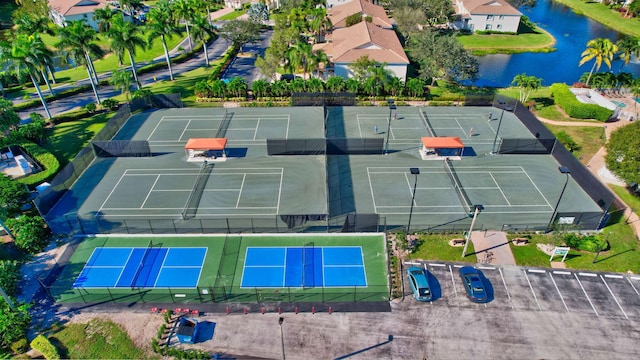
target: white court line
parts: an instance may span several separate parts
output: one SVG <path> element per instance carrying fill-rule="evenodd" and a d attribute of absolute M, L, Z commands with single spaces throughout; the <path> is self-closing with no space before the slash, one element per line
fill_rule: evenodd
<path fill-rule="evenodd" d="M 167 259 L 170 249 L 164 253 L 164 258 L 162 259 L 162 263 L 160 269 L 162 270 Z M 155 279 L 153 287 L 155 288 L 159 279 L 160 272 L 159 272 Z M 136 285 L 134 284 L 133 284 L 131 285 Z M 196 283 L 197 285 L 197 282 Z"/>
<path fill-rule="evenodd" d="M 363 138 L 362 127 L 360 121 L 360 117 L 361 116 L 357 115 L 356 120 L 357 120 L 357 124 L 360 136 L 360 138 Z"/>
<path fill-rule="evenodd" d="M 120 279 L 121 278 L 125 268 L 131 258 L 134 248 L 131 248 L 131 249 L 128 256 L 127 255 L 127 259 L 122 267 L 122 269 L 116 281 L 113 285 L 114 288 L 118 283 Z"/>
<path fill-rule="evenodd" d="M 291 117 L 290 115 L 287 115 L 287 126 L 285 134 L 285 139 L 288 139 L 288 135 L 290 127 L 290 123 Z"/>
<path fill-rule="evenodd" d="M 498 188 L 503 197 L 509 206 L 511 205 L 511 204 L 506 196 L 502 190 L 500 186 L 497 182 L 495 178 L 491 172 L 489 172 L 489 174 L 492 179 Z"/>
<path fill-rule="evenodd" d="M 461 268 L 466 265 L 453 265 L 454 268 Z"/>
<path fill-rule="evenodd" d="M 147 195 L 139 208 L 142 209 L 143 209 L 155 186 L 159 180 L 160 176 L 161 175 L 157 175 L 156 178 L 156 179 L 149 190 Z"/>
<path fill-rule="evenodd" d="M 259 128 L 260 122 L 260 118 L 258 118 L 257 121 L 254 131 L 254 133 L 253 140 L 255 141 L 257 137 L 257 133 Z"/>
<path fill-rule="evenodd" d="M 549 273 L 549 275 L 556 290 L 559 295 L 564 306 L 567 312 L 570 312 L 562 294 L 559 289 L 557 284 L 554 279 L 552 273 Z"/>
<path fill-rule="evenodd" d="M 596 316 L 600 316 L 599 315 L 596 309 L 588 295 L 581 282 L 578 277 L 578 275 L 574 273 L 574 276 L 578 282 L 584 294 L 591 306 Z"/>
<path fill-rule="evenodd" d="M 246 178 L 246 174 L 244 174 L 242 180 L 239 192 L 238 191 L 238 196 L 235 208 L 237 209 L 239 205 L 240 200 L 242 192 Z"/>
<path fill-rule="evenodd" d="M 526 270 L 523 270 L 523 272 L 528 283 L 533 296 L 535 301 L 538 306 L 539 310 L 542 311 L 542 309 L 539 302 L 534 290 L 531 283 Z"/>
<path fill-rule="evenodd" d="M 629 319 L 626 313 L 617 299 L 617 298 L 607 283 L 602 275 L 600 277 L 603 282 L 607 288 L 611 295 L 623 314 L 627 320 Z"/>
<path fill-rule="evenodd" d="M 102 212 L 101 211 L 104 207 L 106 203 L 110 198 L 113 193 L 125 176 L 127 171 L 125 169 L 125 171 L 112 189 L 98 210 L 98 212 Z"/>
<path fill-rule="evenodd" d="M 465 131 L 465 130 L 459 122 L 457 118 L 458 117 L 454 117 L 454 119 L 458 125 L 460 130 L 464 133 L 466 138 L 469 139 L 470 137 L 468 135 L 467 131 Z"/>
<path fill-rule="evenodd" d="M 457 292 L 455 285 L 455 282 L 451 265 L 449 265 L 449 269 L 451 277 L 452 285 L 454 292 L 454 294 L 456 298 L 458 297 Z"/>
<path fill-rule="evenodd" d="M 550 208 L 553 209 L 553 208 L 544 195 L 540 190 L 533 180 L 531 179 L 529 175 L 523 167 L 521 167 L 522 170 L 530 181 L 533 186 L 535 187 L 538 192 L 542 197 Z"/>
<path fill-rule="evenodd" d="M 178 141 L 182 141 L 182 138 L 187 130 L 191 122 L 190 118 L 187 123 L 182 132 L 178 138 Z"/>
<path fill-rule="evenodd" d="M 282 192 L 283 176 L 283 174 L 284 170 L 285 169 L 281 168 L 280 177 L 280 183 L 278 191 L 278 198 L 276 206 L 276 214 L 280 213 L 279 212 L 279 208 L 281 199 Z"/>
<path fill-rule="evenodd" d="M 372 182 L 371 175 L 369 168 L 367 168 L 367 174 L 370 186 L 370 190 L 372 201 L 374 208 L 375 212 L 378 213 L 377 205 L 376 204 L 375 199 Z"/>

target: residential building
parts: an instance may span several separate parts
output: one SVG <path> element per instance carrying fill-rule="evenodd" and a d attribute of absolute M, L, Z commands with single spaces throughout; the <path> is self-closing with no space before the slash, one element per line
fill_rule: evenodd
<path fill-rule="evenodd" d="M 49 0 L 48 3 L 50 11 L 50 15 L 54 23 L 62 27 L 65 26 L 66 22 L 74 20 L 83 20 L 95 29 L 97 29 L 97 23 L 94 19 L 93 14 L 96 9 L 104 9 L 107 5 L 107 0 Z"/>
<path fill-rule="evenodd" d="M 339 4 L 327 9 L 327 14 L 333 25 L 334 29 L 342 28 L 346 27 L 346 18 L 355 14 L 360 14 L 364 18 L 371 17 L 372 22 L 373 24 L 383 28 L 389 29 L 393 28 L 393 22 L 388 17 L 383 7 L 364 0 L 351 0 L 351 1 Z"/>
<path fill-rule="evenodd" d="M 458 19 L 450 25 L 456 29 L 474 31 L 492 31 L 517 33 L 522 13 L 504 0 L 454 0 L 454 9 Z"/>

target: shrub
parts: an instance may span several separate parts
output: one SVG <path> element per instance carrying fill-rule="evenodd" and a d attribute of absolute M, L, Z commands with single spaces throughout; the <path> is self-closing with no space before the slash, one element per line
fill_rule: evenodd
<path fill-rule="evenodd" d="M 11 351 L 15 354 L 22 354 L 29 350 L 29 345 L 27 339 L 23 338 L 20 339 L 12 343 L 10 347 Z"/>
<path fill-rule="evenodd" d="M 53 177 L 58 171 L 60 167 L 60 164 L 57 158 L 47 150 L 34 143 L 25 141 L 15 144 L 21 147 L 36 161 L 43 167 L 43 171 L 36 173 L 17 180 L 23 184 L 31 187 L 39 184 Z"/>
<path fill-rule="evenodd" d="M 117 109 L 119 105 L 119 101 L 115 99 L 107 99 L 102 102 L 102 106 L 107 109 L 111 111 L 117 110 Z"/>
<path fill-rule="evenodd" d="M 555 83 L 550 86 L 552 96 L 556 104 L 563 108 L 566 113 L 573 118 L 584 119 L 595 119 L 604 122 L 608 120 L 613 115 L 613 111 L 594 104 L 585 104 L 577 100 L 576 96 L 571 92 L 566 84 L 559 83 Z"/>
<path fill-rule="evenodd" d="M 87 103 L 89 104 L 85 105 L 85 108 L 89 113 L 93 113 L 97 109 L 97 105 L 94 103 Z"/>
<path fill-rule="evenodd" d="M 22 215 L 17 218 L 6 219 L 6 224 L 13 233 L 15 237 L 15 243 L 17 247 L 29 253 L 36 253 L 43 250 L 46 246 L 48 242 L 48 238 L 49 230 L 45 226 L 44 220 L 39 216 Z"/>
<path fill-rule="evenodd" d="M 578 145 L 565 131 L 561 131 L 556 135 L 558 140 L 571 152 L 581 149 L 580 145 Z"/>
<path fill-rule="evenodd" d="M 17 289 L 17 285 L 19 280 L 19 266 L 16 260 L 0 260 L 0 288 L 4 289 L 9 296 L 14 295 Z"/>
<path fill-rule="evenodd" d="M 31 341 L 31 347 L 36 350 L 43 354 L 46 359 L 51 360 L 56 360 L 60 359 L 60 355 L 59 355 L 57 350 L 51 343 L 47 338 L 42 335 L 38 335 L 35 339 Z"/>
<path fill-rule="evenodd" d="M 95 115 L 86 108 L 85 109 L 81 109 L 73 111 L 68 112 L 54 117 L 50 120 L 55 124 L 58 124 L 70 121 L 74 121 L 83 119 L 88 118 Z"/>
<path fill-rule="evenodd" d="M 564 236 L 564 240 L 566 245 L 579 250 L 592 252 L 596 252 L 602 248 L 603 242 L 597 235 L 587 235 L 581 236 L 577 234 L 573 233 L 569 233 Z"/>

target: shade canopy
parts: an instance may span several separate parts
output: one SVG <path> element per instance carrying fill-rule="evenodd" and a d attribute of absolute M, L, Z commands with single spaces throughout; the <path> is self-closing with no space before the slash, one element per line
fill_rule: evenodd
<path fill-rule="evenodd" d="M 464 145 L 459 137 L 422 137 L 422 143 L 425 148 L 464 148 Z"/>
<path fill-rule="evenodd" d="M 190 138 L 187 142 L 184 148 L 188 150 L 224 150 L 226 146 L 227 142 L 227 138 Z"/>

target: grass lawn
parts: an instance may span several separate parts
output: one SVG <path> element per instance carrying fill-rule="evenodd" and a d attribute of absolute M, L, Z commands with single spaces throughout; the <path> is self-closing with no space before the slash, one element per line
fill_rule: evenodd
<path fill-rule="evenodd" d="M 246 10 L 234 10 L 234 11 L 225 15 L 215 19 L 217 21 L 226 21 L 233 20 L 245 14 L 246 12 Z"/>
<path fill-rule="evenodd" d="M 558 126 L 559 125 L 544 124 L 555 135 L 562 131 L 568 134 L 580 147 L 578 150 L 574 150 L 573 155 L 578 158 L 583 165 L 586 165 L 595 154 L 605 143 L 603 136 L 603 128 L 595 127 Z"/>
<path fill-rule="evenodd" d="M 630 193 L 626 188 L 626 187 L 609 184 L 609 187 L 637 214 L 640 215 L 640 198 Z"/>
<path fill-rule="evenodd" d="M 575 13 L 587 16 L 608 27 L 624 34 L 640 37 L 640 23 L 637 18 L 631 18 L 625 19 L 617 11 L 610 9 L 605 5 L 601 3 L 593 1 L 575 0 L 554 0 L 571 8 L 572 8 Z"/>
<path fill-rule="evenodd" d="M 461 257 L 463 248 L 450 246 L 448 242 L 455 238 L 462 238 L 461 234 L 446 235 L 434 234 L 421 234 L 419 237 L 418 245 L 414 251 L 410 254 L 410 258 L 416 260 L 436 260 L 458 262 L 465 262 L 476 263 L 477 259 L 474 248 L 472 243 L 470 241 L 467 250 L 467 255 L 463 258 Z"/>
<path fill-rule="evenodd" d="M 481 55 L 491 53 L 508 53 L 531 52 L 544 52 L 553 51 L 553 47 L 555 40 L 551 34 L 541 29 L 537 29 L 535 33 L 525 33 L 516 35 L 504 34 L 481 34 L 461 35 L 457 37 L 461 44 L 468 50 L 472 51 L 474 55 Z"/>
<path fill-rule="evenodd" d="M 146 358 L 144 351 L 136 347 L 123 328 L 119 325 L 112 322 L 99 319 L 93 319 L 85 324 L 73 323 L 75 324 L 57 325 L 52 328 L 48 337 L 58 350 L 62 358 L 79 359 L 137 359 Z"/>
<path fill-rule="evenodd" d="M 144 88 L 149 89 L 154 93 L 158 94 L 181 93 L 183 103 L 186 107 L 193 106 L 197 106 L 194 91 L 195 85 L 198 81 L 205 80 L 208 78 L 216 61 L 212 61 L 210 68 L 201 67 L 191 71 L 183 73 L 175 77 L 175 81 L 160 81 Z"/>

